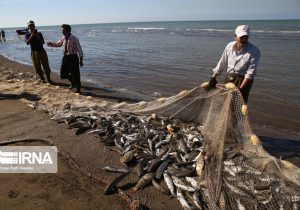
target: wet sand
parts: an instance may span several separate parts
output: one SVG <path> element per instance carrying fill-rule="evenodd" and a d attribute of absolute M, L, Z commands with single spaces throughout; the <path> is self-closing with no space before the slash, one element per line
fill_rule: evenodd
<path fill-rule="evenodd" d="M 120 165 L 119 154 L 109 150 L 95 137 L 91 135 L 84 135 L 76 136 L 73 130 L 67 129 L 65 124 L 58 124 L 50 118 L 48 114 L 28 107 L 27 103 L 21 102 L 25 99 L 31 101 L 39 100 L 34 95 L 26 94 L 8 94 L 0 92 L 0 133 L 0 142 L 16 139 L 32 138 L 37 139 L 49 139 L 58 142 L 67 142 L 62 146 L 70 147 L 81 156 L 84 161 L 80 164 L 89 164 L 93 161 L 95 167 L 90 169 L 102 179 L 95 180 L 88 176 L 69 159 L 59 154 L 58 165 L 58 173 L 54 174 L 0 174 L 0 180 L 1 184 L 0 193 L 0 197 L 1 209 L 111 209 L 129 209 L 129 205 L 116 193 L 111 195 L 104 195 L 103 192 L 107 183 L 118 175 L 101 170 L 104 166 L 111 165 L 125 167 Z M 151 209 L 182 209 L 178 201 L 160 193 L 152 187 L 148 187 L 141 191 L 134 193 L 130 190 L 137 181 L 137 176 L 133 173 L 119 185 L 122 190 L 129 194 L 132 200 L 137 199 L 143 204 Z M 112 101 L 121 101 L 122 99 L 111 97 L 105 92 L 101 90 L 96 90 L 91 87 L 83 88 L 83 94 L 87 94 Z M 32 68 L 27 66 L 21 65 L 4 59 L 5 63 L 1 59 L 0 66 L 4 65 L 19 71 L 28 72 L 32 72 Z M 90 141 L 97 141 L 93 148 L 78 148 L 78 144 Z M 40 142 L 23 142 L 16 144 L 10 144 L 11 146 L 16 145 L 40 145 Z M 53 74 L 53 80 L 59 82 L 59 84 L 67 89 L 66 83 L 61 83 L 57 76 Z"/>
<path fill-rule="evenodd" d="M 128 209 L 128 205 L 117 195 L 104 196 L 102 192 L 108 180 L 110 180 L 116 175 L 102 172 L 103 178 L 103 182 L 98 182 L 84 175 L 75 168 L 70 168 L 68 159 L 60 155 L 58 162 L 58 174 L 0 174 L 1 187 L 0 190 L 0 198 L 1 208 L 8 209 L 69 209 L 73 208 L 78 209 Z M 33 132 L 46 132 L 42 134 L 50 138 L 66 138 L 75 139 L 79 141 L 92 141 L 93 137 L 85 135 L 76 137 L 72 131 L 66 129 L 66 126 L 56 123 L 50 119 L 49 115 L 30 108 L 21 101 L 24 95 L 12 95 L 0 93 L 0 140 L 6 139 L 10 136 L 26 136 Z M 290 161 L 299 167 L 300 165 L 300 141 L 299 135 L 295 130 L 291 131 L 289 129 L 300 123 L 296 120 L 296 124 L 289 119 L 282 118 L 282 122 L 274 122 L 272 116 L 264 114 L 264 108 L 270 112 L 270 108 L 262 104 L 258 107 L 263 112 L 250 111 L 250 117 L 253 124 L 253 128 L 256 133 L 261 139 L 266 150 L 273 155 Z M 136 196 L 151 209 L 182 209 L 177 199 L 171 199 L 158 192 L 150 186 Z M 113 96 L 109 91 L 102 89 L 98 89 L 87 83 L 83 83 L 83 95 L 90 95 L 96 98 L 112 101 L 135 100 L 124 97 Z M 33 68 L 28 66 L 17 63 L 0 56 L 0 66 L 7 66 L 19 72 L 33 72 Z M 104 146 L 99 143 L 100 150 L 103 157 L 100 164 L 118 163 L 118 154 L 108 150 Z M 67 88 L 68 83 L 61 81 L 57 75 L 51 76 L 57 85 Z M 134 178 L 130 178 L 129 185 L 135 182 Z M 36 143 L 18 143 L 23 145 L 38 144 Z M 124 191 L 128 188 L 124 182 Z M 255 107 L 255 102 L 250 105 Z M 275 113 L 273 117 L 278 118 Z M 48 129 L 52 133 L 47 133 Z M 30 100 L 36 100 L 31 97 Z M 281 125 L 283 121 L 285 125 Z"/>

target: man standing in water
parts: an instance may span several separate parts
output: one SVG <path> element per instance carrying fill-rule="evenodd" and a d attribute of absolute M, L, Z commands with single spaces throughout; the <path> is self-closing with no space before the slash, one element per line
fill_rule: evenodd
<path fill-rule="evenodd" d="M 1 33 L 1 37 L 2 41 L 6 42 L 5 33 L 6 32 L 2 29 Z"/>
<path fill-rule="evenodd" d="M 209 87 L 215 87 L 217 83 L 216 79 L 219 74 L 226 68 L 227 74 L 224 83 L 234 83 L 238 87 L 242 94 L 245 104 L 248 100 L 249 93 L 251 89 L 256 72 L 258 64 L 260 57 L 260 53 L 259 49 L 248 41 L 250 33 L 249 32 L 249 27 L 246 25 L 241 25 L 236 28 L 235 33 L 234 41 L 229 43 L 226 47 L 217 65 L 213 70 L 213 74 L 209 82 Z"/>
<path fill-rule="evenodd" d="M 76 93 L 81 93 L 81 89 L 80 72 L 79 65 L 83 67 L 83 54 L 81 46 L 79 40 L 75 36 L 71 34 L 71 26 L 66 24 L 61 25 L 63 36 L 59 41 L 55 43 L 51 42 L 48 42 L 47 45 L 53 47 L 59 47 L 64 46 L 64 56 L 63 56 L 61 68 L 60 73 L 61 79 L 68 79 L 71 83 L 70 89 L 76 87 Z"/>
<path fill-rule="evenodd" d="M 45 42 L 42 33 L 37 31 L 37 29 L 35 29 L 35 25 L 34 21 L 30 21 L 27 23 L 29 30 L 30 31 L 25 34 L 25 41 L 27 45 L 30 45 L 31 49 L 31 55 L 33 64 L 37 74 L 43 82 L 45 82 L 44 73 L 42 70 L 41 65 L 42 65 L 49 83 L 52 83 L 50 76 L 51 71 L 49 66 L 48 57 L 48 56 L 43 46 Z"/>

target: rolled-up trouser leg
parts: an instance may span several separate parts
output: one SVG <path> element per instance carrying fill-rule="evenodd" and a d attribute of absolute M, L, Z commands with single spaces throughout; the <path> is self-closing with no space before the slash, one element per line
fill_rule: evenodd
<path fill-rule="evenodd" d="M 41 61 L 42 65 L 46 75 L 48 76 L 46 77 L 50 76 L 51 70 L 49 66 L 49 63 L 47 53 L 46 51 L 41 51 L 40 53 Z"/>
<path fill-rule="evenodd" d="M 34 67 L 36 71 L 36 74 L 42 79 L 44 79 L 43 73 L 44 74 L 41 67 L 41 62 L 40 55 L 38 51 L 32 51 L 31 54 L 32 58 L 32 62 Z"/>

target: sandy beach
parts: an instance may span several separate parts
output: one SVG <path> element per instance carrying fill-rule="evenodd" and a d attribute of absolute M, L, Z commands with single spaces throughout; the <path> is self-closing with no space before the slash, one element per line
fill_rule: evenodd
<path fill-rule="evenodd" d="M 71 167 L 70 161 L 63 156 L 59 154 L 58 165 L 58 174 L 0 174 L 0 179 L 2 184 L 0 192 L 0 198 L 1 208 L 8 209 L 73 209 L 128 209 L 129 205 L 116 194 L 104 196 L 103 191 L 107 183 L 117 175 L 102 171 L 101 168 L 110 164 L 115 165 L 120 165 L 119 154 L 108 150 L 104 145 L 98 143 L 96 148 L 92 148 L 97 151 L 97 157 L 90 157 L 90 161 L 98 159 L 96 167 L 100 170 L 98 176 L 102 176 L 103 180 L 94 180 L 75 167 Z M 23 95 L 5 94 L 1 91 L 0 96 L 0 103 L 2 107 L 0 113 L 0 142 L 15 139 L 21 139 L 30 136 L 34 138 L 42 139 L 69 140 L 70 146 L 75 148 L 79 142 L 92 141 L 98 141 L 96 138 L 88 135 L 76 136 L 72 130 L 68 130 L 65 125 L 58 124 L 51 120 L 49 115 L 40 111 L 34 110 L 26 105 L 21 99 L 36 100 L 35 96 L 29 95 Z M 140 192 L 135 193 L 132 198 L 137 198 L 144 204 L 151 209 L 181 209 L 179 202 L 164 195 L 150 187 Z M 97 90 L 92 87 L 86 87 L 84 83 L 83 94 L 111 101 L 119 101 L 124 99 L 112 98 L 106 93 L 100 90 Z M 13 62 L 1 57 L 1 66 L 5 66 L 20 72 L 33 72 L 32 67 Z M 136 177 L 131 176 L 123 182 L 124 190 L 136 183 Z M 67 85 L 59 80 L 58 75 L 52 75 L 53 80 L 68 91 Z M 22 142 L 14 145 L 44 145 L 43 143 L 37 142 Z M 88 149 L 84 148 L 78 148 L 78 150 Z"/>
<path fill-rule="evenodd" d="M 103 180 L 95 180 L 78 170 L 70 164 L 70 160 L 62 155 L 59 155 L 58 164 L 58 174 L 0 174 L 0 180 L 2 184 L 0 191 L 0 198 L 1 208 L 6 209 L 72 209 L 128 209 L 128 205 L 116 194 L 107 196 L 103 195 L 104 186 L 116 175 L 99 171 L 99 175 L 103 176 Z M 91 141 L 97 141 L 95 137 L 85 135 L 79 136 L 75 136 L 73 131 L 66 129 L 66 125 L 58 124 L 51 120 L 49 114 L 28 107 L 24 100 L 33 102 L 40 99 L 36 95 L 14 94 L 0 91 L 0 124 L 0 142 L 15 138 L 19 139 L 25 136 L 29 136 L 37 138 L 45 138 L 66 141 L 68 147 L 73 147 L 76 151 L 78 142 Z M 250 104 L 253 110 L 250 109 L 250 117 L 255 133 L 259 136 L 263 143 L 264 148 L 271 154 L 279 158 L 287 160 L 300 167 L 300 123 L 297 119 L 298 107 L 286 113 L 281 107 L 273 107 L 269 104 L 261 104 L 253 99 Z M 151 187 L 149 187 L 135 194 L 131 194 L 134 199 L 138 199 L 150 209 L 183 209 L 178 201 L 160 193 Z M 91 96 L 98 100 L 104 100 L 110 103 L 133 100 L 125 97 L 118 97 L 103 89 L 98 89 L 87 83 L 83 83 L 82 93 L 82 97 Z M 95 162 L 100 169 L 108 164 L 119 164 L 119 154 L 109 150 L 103 145 L 99 143 L 94 150 L 102 159 Z M 34 72 L 32 67 L 14 62 L 0 56 L 0 67 L 4 67 L 9 68 L 18 73 Z M 52 73 L 52 78 L 55 83 L 53 86 L 59 86 L 59 90 L 67 92 L 68 83 L 60 80 L 58 75 Z M 19 143 L 13 145 L 41 145 L 41 142 L 27 142 L 25 143 Z M 137 180 L 131 175 L 126 181 L 132 184 Z M 75 97 L 75 93 L 69 92 L 70 98 Z M 129 186 L 125 185 L 122 189 L 126 191 Z M 92 161 L 94 157 L 90 157 L 86 160 Z M 0 81 L 3 85 L 5 81 Z M 268 112 L 263 111 L 268 108 Z M 66 101 L 72 99 L 66 98 Z M 269 114 L 274 110 L 273 114 Z"/>

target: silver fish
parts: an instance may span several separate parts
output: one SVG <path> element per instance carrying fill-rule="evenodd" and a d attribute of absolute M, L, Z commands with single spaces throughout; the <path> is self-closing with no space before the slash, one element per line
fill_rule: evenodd
<path fill-rule="evenodd" d="M 163 145 L 168 144 L 170 140 L 163 140 L 155 144 L 155 149 L 156 149 L 162 146 Z"/>
<path fill-rule="evenodd" d="M 246 191 L 234 186 L 230 184 L 224 179 L 223 178 L 223 182 L 227 185 L 227 187 L 237 194 L 241 195 L 242 196 L 247 197 L 252 199 L 256 197 L 254 196 L 250 193 Z"/>
<path fill-rule="evenodd" d="M 99 133 L 103 131 L 102 129 L 95 129 L 90 131 L 86 134 L 92 134 Z"/>
<path fill-rule="evenodd" d="M 224 166 L 224 171 L 228 172 L 229 174 L 235 177 L 236 175 L 237 174 L 233 171 L 232 171 L 230 167 L 226 166 Z"/>
<path fill-rule="evenodd" d="M 242 204 L 239 199 L 237 199 L 238 209 L 241 210 L 246 210 L 246 209 Z"/>
<path fill-rule="evenodd" d="M 130 162 L 134 159 L 134 156 L 137 151 L 138 150 L 134 149 L 132 150 L 131 150 L 124 154 L 120 159 L 122 163 L 126 164 Z"/>
<path fill-rule="evenodd" d="M 197 184 L 197 178 L 195 177 L 185 177 L 186 181 L 188 181 L 192 186 L 193 187 L 196 189 L 198 187 Z"/>
<path fill-rule="evenodd" d="M 244 171 L 242 167 L 240 166 L 230 166 L 230 169 L 236 174 L 240 173 Z"/>
<path fill-rule="evenodd" d="M 122 173 L 126 173 L 130 170 L 127 169 L 114 167 L 112 166 L 107 166 L 103 167 L 103 170 L 111 172 Z"/>
<path fill-rule="evenodd" d="M 200 210 L 204 209 L 204 203 L 200 198 L 201 195 L 198 195 L 201 193 L 199 191 L 195 191 L 193 195 L 193 199 L 195 204 Z"/>
<path fill-rule="evenodd" d="M 226 160 L 228 161 L 223 161 L 223 164 L 227 166 L 233 166 L 236 164 L 231 160 Z"/>
<path fill-rule="evenodd" d="M 166 183 L 169 189 L 171 194 L 174 195 L 175 195 L 175 188 L 171 177 L 165 172 L 163 174 L 165 183 Z"/>
<path fill-rule="evenodd" d="M 134 191 L 138 191 L 140 189 L 144 187 L 149 183 L 151 182 L 155 175 L 154 173 L 148 173 L 144 175 L 140 178 L 140 179 L 136 185 L 133 189 Z"/>
<path fill-rule="evenodd" d="M 129 173 L 129 171 L 125 173 L 123 173 L 119 176 L 114 179 L 109 183 L 107 185 L 104 190 L 104 194 L 106 195 L 112 193 L 115 189 L 116 185 L 124 179 Z"/>
<path fill-rule="evenodd" d="M 292 196 L 291 197 L 291 201 L 294 202 L 299 202 L 300 200 L 300 196 L 294 195 Z"/>
<path fill-rule="evenodd" d="M 163 173 L 168 166 L 173 160 L 172 159 L 168 159 L 166 160 L 162 163 L 160 165 L 157 170 L 156 175 L 156 179 L 160 179 Z"/>
<path fill-rule="evenodd" d="M 167 195 L 171 194 L 170 193 L 170 192 L 160 185 L 160 184 L 155 181 L 155 179 L 152 179 L 152 183 L 155 188 L 159 191 Z"/>
<path fill-rule="evenodd" d="M 179 141 L 179 149 L 180 149 L 186 154 L 188 154 L 190 151 L 186 143 L 183 138 L 180 138 Z"/>
<path fill-rule="evenodd" d="M 185 191 L 194 192 L 195 190 L 196 189 L 192 187 L 187 185 L 188 184 L 186 184 L 180 179 L 174 176 L 172 176 L 173 182 L 176 187 L 180 189 Z"/>
<path fill-rule="evenodd" d="M 179 189 L 177 189 L 177 198 L 183 207 L 184 209 L 193 210 L 193 207 L 191 206 L 190 205 L 185 198 L 181 190 Z"/>

